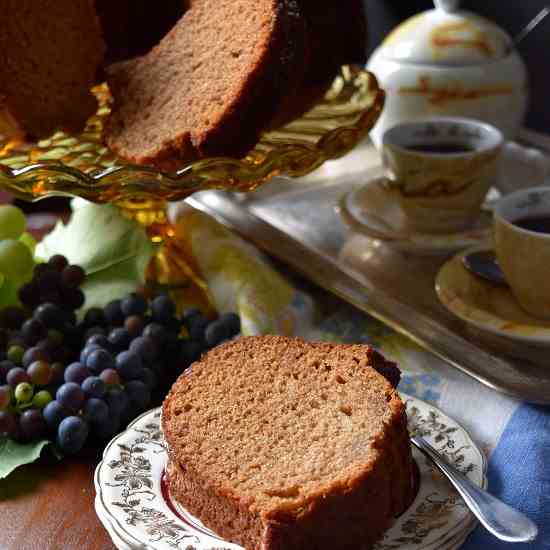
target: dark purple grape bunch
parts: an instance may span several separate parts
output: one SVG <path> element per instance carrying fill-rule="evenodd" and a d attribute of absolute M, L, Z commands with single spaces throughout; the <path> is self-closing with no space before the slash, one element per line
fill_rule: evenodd
<path fill-rule="evenodd" d="M 75 265 L 70 265 L 64 256 L 58 254 L 51 257 L 48 262 L 36 265 L 33 274 L 32 280 L 20 288 L 19 293 L 20 302 L 25 306 L 33 310 L 40 305 L 47 303 L 56 305 L 69 310 L 78 310 L 84 303 L 84 294 L 80 288 L 85 279 L 85 273 L 81 266 Z"/>
<path fill-rule="evenodd" d="M 101 308 L 91 308 L 86 311 L 82 321 L 78 324 L 71 305 L 53 302 L 26 302 L 26 308 L 3 312 L 8 328 L 0 332 L 2 355 L 0 365 L 0 434 L 24 441 L 45 437 L 53 438 L 61 450 L 68 454 L 78 452 L 91 437 L 104 441 L 117 433 L 130 421 L 155 403 L 160 403 L 166 391 L 180 373 L 208 349 L 240 333 L 240 317 L 233 313 L 226 313 L 211 321 L 197 309 L 186 310 L 181 318 L 177 316 L 175 304 L 167 295 L 159 295 L 149 300 L 143 293 L 132 293 Z M 57 273 L 65 274 L 69 266 L 58 259 L 51 259 Z M 32 279 L 35 284 L 41 285 L 41 278 L 51 270 L 43 267 L 40 274 Z"/>
<path fill-rule="evenodd" d="M 19 295 L 22 307 L 7 307 L 0 311 L 0 436 L 7 436 L 22 442 L 50 437 L 44 412 L 49 403 L 53 401 L 58 386 L 63 383 L 65 366 L 75 358 L 81 346 L 81 336 L 74 311 L 84 304 L 84 295 L 79 287 L 86 276 L 81 266 L 69 265 L 65 257 L 56 254 L 46 263 L 36 265 L 31 281 L 20 288 Z"/>

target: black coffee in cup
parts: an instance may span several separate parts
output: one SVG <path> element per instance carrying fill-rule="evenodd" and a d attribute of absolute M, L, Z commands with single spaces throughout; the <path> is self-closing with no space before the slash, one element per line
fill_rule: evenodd
<path fill-rule="evenodd" d="M 404 148 L 411 151 L 432 154 L 462 154 L 476 151 L 473 147 L 466 143 L 454 142 L 456 143 L 426 143 L 407 145 Z"/>
<path fill-rule="evenodd" d="M 519 228 L 538 233 L 546 234 L 550 234 L 550 215 L 538 215 L 534 216 L 523 217 L 514 221 L 513 224 Z"/>

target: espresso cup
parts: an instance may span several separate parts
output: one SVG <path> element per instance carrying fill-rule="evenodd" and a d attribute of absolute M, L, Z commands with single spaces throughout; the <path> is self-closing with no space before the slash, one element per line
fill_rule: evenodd
<path fill-rule="evenodd" d="M 550 187 L 536 187 L 515 192 L 499 200 L 494 210 L 494 235 L 497 260 L 514 295 L 521 307 L 531 314 L 542 319 L 550 319 Z"/>
<path fill-rule="evenodd" d="M 489 190 L 495 183 L 498 176 L 498 161 L 504 138 L 498 129 L 486 123 L 470 119 L 442 117 L 420 121 L 402 123 L 387 130 L 382 137 L 382 156 L 388 179 L 387 189 L 399 202 L 408 227 L 414 231 L 426 233 L 451 233 L 470 228 L 479 216 L 480 208 Z"/>

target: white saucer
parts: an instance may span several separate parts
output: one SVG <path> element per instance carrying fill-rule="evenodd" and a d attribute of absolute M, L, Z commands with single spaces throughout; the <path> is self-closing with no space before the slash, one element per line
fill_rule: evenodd
<path fill-rule="evenodd" d="M 490 214 L 481 210 L 478 218 L 473 227 L 465 231 L 449 234 L 429 234 L 416 232 L 408 228 L 401 207 L 395 199 L 387 190 L 385 177 L 379 177 L 366 184 L 347 193 L 342 197 L 339 203 L 339 209 L 343 220 L 350 226 L 352 230 L 363 234 L 370 238 L 383 241 L 400 251 L 426 255 L 431 254 L 444 254 L 477 245 L 487 240 L 491 233 L 492 225 L 492 219 Z"/>
<path fill-rule="evenodd" d="M 122 550 L 165 550 L 191 547 L 197 550 L 243 550 L 240 546 L 222 540 L 163 492 L 162 478 L 167 461 L 167 454 L 160 429 L 160 409 L 154 409 L 142 415 L 107 445 L 102 460 L 96 468 L 94 480 L 96 491 L 95 507 L 99 518 L 111 536 L 116 547 Z M 420 471 L 419 491 L 411 506 L 395 522 L 374 549 L 398 548 L 402 550 L 456 550 L 477 523 L 458 494 L 436 469 L 420 452 L 413 448 L 413 455 Z M 435 407 L 418 399 L 402 395 L 407 405 L 410 430 L 418 432 L 477 484 L 485 486 L 486 461 L 483 455 L 462 427 Z"/>
<path fill-rule="evenodd" d="M 460 253 L 443 265 L 436 278 L 435 288 L 441 303 L 452 313 L 462 320 L 482 331 L 498 336 L 524 343 L 539 345 L 550 345 L 550 322 L 541 320 L 529 314 L 520 307 L 509 288 L 504 286 L 494 284 L 483 280 L 468 271 L 462 264 L 462 257 L 469 253 L 486 247 L 478 246 Z"/>

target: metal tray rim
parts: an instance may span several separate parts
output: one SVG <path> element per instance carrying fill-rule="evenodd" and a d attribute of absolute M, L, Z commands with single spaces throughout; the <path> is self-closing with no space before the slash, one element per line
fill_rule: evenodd
<path fill-rule="evenodd" d="M 440 345 L 418 334 L 396 321 L 396 314 L 390 315 L 367 298 L 372 291 L 359 280 L 353 269 L 338 264 L 335 259 L 319 250 L 310 248 L 303 243 L 294 239 L 288 234 L 255 215 L 247 207 L 248 200 L 223 192 L 206 192 L 186 199 L 190 205 L 210 214 L 223 224 L 238 232 L 258 246 L 284 262 L 322 288 L 334 294 L 376 318 L 412 340 L 447 363 L 486 386 L 515 398 L 538 404 L 550 404 L 550 392 L 545 388 L 534 384 L 528 388 L 524 383 L 517 387 L 502 382 L 497 375 L 489 376 L 480 373 L 466 361 L 459 361 Z M 453 335 L 447 328 L 446 338 L 455 338 L 453 345 L 464 346 L 479 361 L 485 361 L 496 374 L 500 368 L 510 368 L 511 364 L 457 335 Z M 437 322 L 424 319 L 430 329 L 436 331 L 441 330 Z"/>

